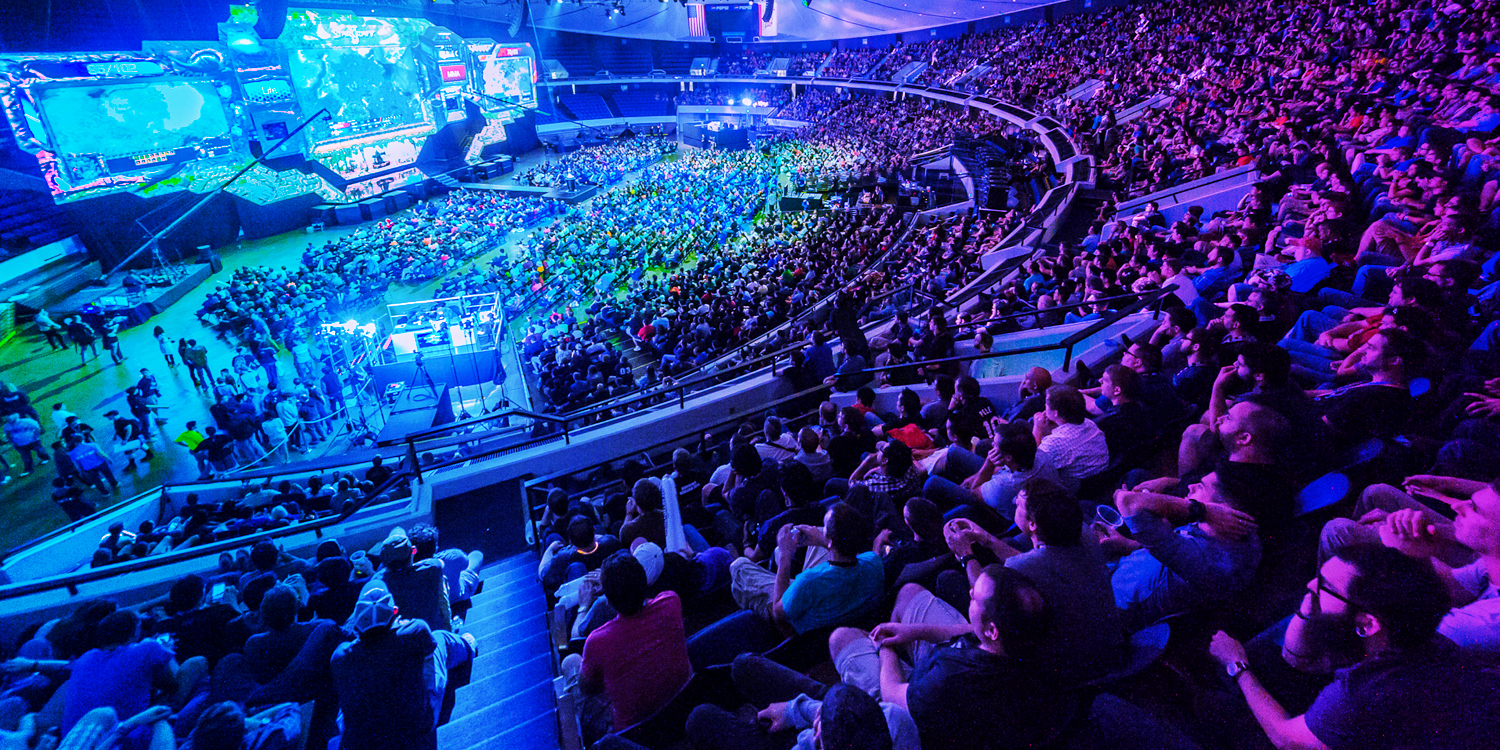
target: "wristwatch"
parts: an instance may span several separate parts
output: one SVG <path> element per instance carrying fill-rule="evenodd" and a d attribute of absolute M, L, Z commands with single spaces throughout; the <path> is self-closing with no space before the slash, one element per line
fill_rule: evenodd
<path fill-rule="evenodd" d="M 1248 662 L 1242 661 L 1236 661 L 1226 666 L 1226 672 L 1231 679 L 1237 679 L 1243 673 L 1249 670 L 1250 666 Z"/>
<path fill-rule="evenodd" d="M 961 568 L 966 568 L 969 561 L 977 561 L 977 556 L 973 552 L 962 556 L 959 559 Z"/>
<path fill-rule="evenodd" d="M 1206 517 L 1206 506 L 1202 502 L 1195 500 L 1189 500 L 1188 523 L 1198 523 L 1203 521 Z"/>

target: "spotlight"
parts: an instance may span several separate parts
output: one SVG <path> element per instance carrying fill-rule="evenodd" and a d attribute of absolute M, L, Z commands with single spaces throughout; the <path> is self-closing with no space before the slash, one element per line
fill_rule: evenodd
<path fill-rule="evenodd" d="M 741 102 L 742 106 L 746 106 L 747 107 L 752 105 L 752 98 L 747 96 L 742 98 Z"/>

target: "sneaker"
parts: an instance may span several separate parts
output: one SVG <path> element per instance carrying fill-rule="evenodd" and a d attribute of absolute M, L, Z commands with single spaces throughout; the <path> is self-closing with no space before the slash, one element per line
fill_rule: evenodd
<path fill-rule="evenodd" d="M 3 476 L 3 479 L 0 479 L 0 486 L 6 485 L 12 482 L 13 478 L 7 474 Z"/>

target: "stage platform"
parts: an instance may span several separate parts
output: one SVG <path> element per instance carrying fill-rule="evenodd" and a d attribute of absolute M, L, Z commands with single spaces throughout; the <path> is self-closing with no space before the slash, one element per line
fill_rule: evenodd
<path fill-rule="evenodd" d="M 123 285 L 125 273 L 111 275 L 106 286 L 88 286 L 70 295 L 54 305 L 50 312 L 54 319 L 60 321 L 65 316 L 81 313 L 89 304 L 96 306 L 106 313 L 124 314 L 127 319 L 123 327 L 128 328 L 143 324 L 153 316 L 163 311 L 209 278 L 213 268 L 207 264 L 192 264 L 187 266 L 189 273 L 177 282 L 168 286 L 148 286 L 142 296 L 132 300 L 127 294 Z"/>

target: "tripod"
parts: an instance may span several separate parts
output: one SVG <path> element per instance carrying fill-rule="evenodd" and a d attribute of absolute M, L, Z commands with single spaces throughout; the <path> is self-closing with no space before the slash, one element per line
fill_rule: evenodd
<path fill-rule="evenodd" d="M 438 398 L 436 385 L 430 374 L 425 366 L 422 353 L 419 350 L 415 355 L 415 371 L 411 380 L 413 390 L 414 389 L 425 384 L 431 395 L 434 400 Z"/>

